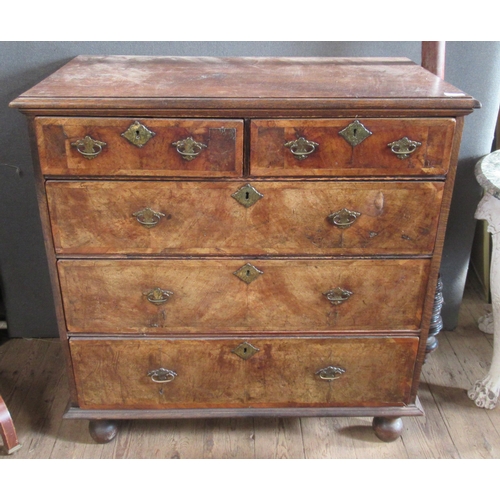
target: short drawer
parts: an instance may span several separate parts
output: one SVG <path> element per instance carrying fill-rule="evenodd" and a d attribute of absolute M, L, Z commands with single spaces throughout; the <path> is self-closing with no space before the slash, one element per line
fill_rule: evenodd
<path fill-rule="evenodd" d="M 221 177 L 241 176 L 243 161 L 243 122 L 239 120 L 192 120 L 105 118 L 84 118 L 40 117 L 35 119 L 36 133 L 42 173 L 46 175 L 71 176 L 138 176 Z"/>
<path fill-rule="evenodd" d="M 455 119 L 380 119 L 360 118 L 356 120 L 348 119 L 326 120 L 322 119 L 300 120 L 253 120 L 251 126 L 251 142 L 250 171 L 252 175 L 259 176 L 404 176 L 443 175 L 447 173 L 449 167 L 455 123 Z"/>
<path fill-rule="evenodd" d="M 75 260 L 59 260 L 58 267 L 67 327 L 70 332 L 151 334 L 176 333 L 228 333 L 268 331 L 307 332 L 391 330 L 416 331 L 420 326 L 430 263 L 430 259 L 296 260 L 275 259 L 269 260 L 210 259 L 190 260 L 160 260 L 156 259 L 126 260 Z"/>
<path fill-rule="evenodd" d="M 356 406 L 399 406 L 408 403 L 419 339 L 413 337 L 344 337 L 340 338 L 284 338 L 179 340 L 157 339 L 112 340 L 76 339 L 69 341 L 80 407 L 84 409 L 128 409 L 245 407 Z"/>
<path fill-rule="evenodd" d="M 248 185 L 240 182 L 122 181 L 88 181 L 82 182 L 49 181 L 46 185 L 56 253 L 64 255 L 91 254 L 232 255 L 420 255 L 433 253 L 444 182 L 315 182 L 252 182 Z M 240 203 L 234 197 L 239 193 Z"/>

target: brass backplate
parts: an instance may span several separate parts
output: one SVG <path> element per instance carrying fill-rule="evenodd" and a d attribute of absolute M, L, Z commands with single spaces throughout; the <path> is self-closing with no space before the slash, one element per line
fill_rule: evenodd
<path fill-rule="evenodd" d="M 360 121 L 356 120 L 344 129 L 338 133 L 353 147 L 358 145 L 371 135 L 373 133 L 367 129 Z"/>
<path fill-rule="evenodd" d="M 329 300 L 331 304 L 335 305 L 339 305 L 349 299 L 349 297 L 353 295 L 353 292 L 347 290 L 340 287 L 336 287 L 322 294 Z"/>
<path fill-rule="evenodd" d="M 246 185 L 242 187 L 232 194 L 232 197 L 241 204 L 247 208 L 253 205 L 263 197 L 264 195 L 260 193 L 250 184 L 246 184 Z"/>
<path fill-rule="evenodd" d="M 121 135 L 129 141 L 136 146 L 140 148 L 144 146 L 150 139 L 156 135 L 155 133 L 150 130 L 138 121 L 136 121 L 125 131 Z"/>
<path fill-rule="evenodd" d="M 248 359 L 258 352 L 259 352 L 259 349 L 247 342 L 243 342 L 243 343 L 239 345 L 234 349 L 231 352 L 237 355 L 243 359 L 246 360 Z"/>
<path fill-rule="evenodd" d="M 233 273 L 233 274 L 246 283 L 249 284 L 259 277 L 263 272 L 251 264 L 247 263 L 239 269 Z"/>

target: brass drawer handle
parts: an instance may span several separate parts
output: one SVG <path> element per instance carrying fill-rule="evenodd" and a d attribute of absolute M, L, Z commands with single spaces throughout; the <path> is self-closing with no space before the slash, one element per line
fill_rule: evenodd
<path fill-rule="evenodd" d="M 165 217 L 165 214 L 154 211 L 148 207 L 143 209 L 132 214 L 140 224 L 149 229 L 156 226 L 160 221 L 161 217 Z"/>
<path fill-rule="evenodd" d="M 184 160 L 190 161 L 194 159 L 202 152 L 203 148 L 207 148 L 208 146 L 202 143 L 196 141 L 191 137 L 187 137 L 186 139 L 180 140 L 171 144 L 176 147 L 176 151 L 181 155 Z"/>
<path fill-rule="evenodd" d="M 153 382 L 158 383 L 168 383 L 173 381 L 177 377 L 177 373 L 171 370 L 164 368 L 158 368 L 160 369 L 152 370 L 146 375 L 149 376 Z"/>
<path fill-rule="evenodd" d="M 283 145 L 290 149 L 291 153 L 299 160 L 302 160 L 308 158 L 308 156 L 315 152 L 316 148 L 320 144 L 308 140 L 303 137 L 300 137 L 296 140 L 287 142 Z"/>
<path fill-rule="evenodd" d="M 349 228 L 357 219 L 361 214 L 361 213 L 344 208 L 327 216 L 327 220 L 332 224 L 342 229 Z"/>
<path fill-rule="evenodd" d="M 105 142 L 99 141 L 93 139 L 87 135 L 83 139 L 79 139 L 71 144 L 71 146 L 76 147 L 77 151 L 81 154 L 86 158 L 90 160 L 94 158 L 99 155 L 102 151 L 103 147 L 107 145 Z"/>
<path fill-rule="evenodd" d="M 164 290 L 158 287 L 144 293 L 148 301 L 155 305 L 160 305 L 166 303 L 173 294 L 173 292 L 168 290 Z"/>
<path fill-rule="evenodd" d="M 346 372 L 346 370 L 342 368 L 334 366 L 330 366 L 317 370 L 316 375 L 323 380 L 327 380 L 328 381 L 337 379 Z"/>
<path fill-rule="evenodd" d="M 401 139 L 388 144 L 392 151 L 397 157 L 401 159 L 405 159 L 409 157 L 421 144 L 420 142 L 411 140 L 407 137 L 404 137 Z"/>
<path fill-rule="evenodd" d="M 353 292 L 339 287 L 336 287 L 322 294 L 330 301 L 332 305 L 339 305 L 348 300 L 353 294 Z"/>

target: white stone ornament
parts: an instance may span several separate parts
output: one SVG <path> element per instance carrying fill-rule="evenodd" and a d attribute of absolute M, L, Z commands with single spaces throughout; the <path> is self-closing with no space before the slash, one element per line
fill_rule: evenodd
<path fill-rule="evenodd" d="M 486 220 L 488 224 L 488 230 L 492 235 L 492 245 L 493 243 L 491 262 L 490 283 L 492 302 L 492 312 L 483 316 L 479 319 L 478 326 L 481 331 L 494 334 L 494 344 L 492 362 L 488 373 L 483 379 L 476 381 L 472 388 L 468 391 L 469 398 L 473 400 L 478 407 L 492 409 L 496 407 L 500 391 L 500 198 L 500 151 L 496 151 L 479 161 L 476 166 L 476 177 L 480 185 L 485 189 L 485 193 L 476 210 L 475 218 Z"/>

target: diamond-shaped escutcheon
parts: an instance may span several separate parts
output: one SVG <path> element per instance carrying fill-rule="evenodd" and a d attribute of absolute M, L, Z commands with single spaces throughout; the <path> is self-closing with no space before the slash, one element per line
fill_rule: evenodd
<path fill-rule="evenodd" d="M 129 141 L 136 146 L 140 148 L 144 146 L 150 139 L 156 135 L 155 133 L 150 130 L 138 121 L 136 121 L 125 131 L 121 135 Z"/>
<path fill-rule="evenodd" d="M 358 145 L 371 135 L 373 133 L 367 129 L 360 121 L 356 120 L 338 133 L 353 147 Z"/>
<path fill-rule="evenodd" d="M 240 357 L 245 360 L 249 359 L 251 357 L 258 352 L 259 352 L 259 349 L 247 342 L 243 342 L 243 343 L 239 345 L 234 349 L 233 348 L 232 352 Z"/>
<path fill-rule="evenodd" d="M 233 273 L 233 274 L 246 283 L 249 284 L 259 277 L 263 272 L 251 264 L 247 263 L 239 269 Z"/>
<path fill-rule="evenodd" d="M 250 184 L 246 184 L 231 195 L 236 200 L 241 204 L 247 208 L 251 206 L 261 199 L 264 195 L 260 193 Z"/>

